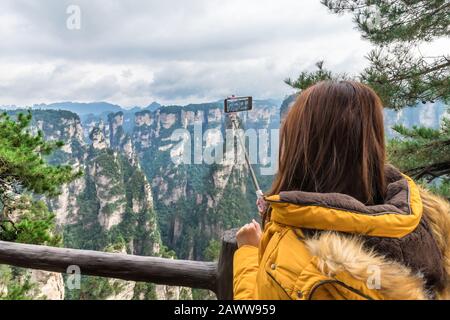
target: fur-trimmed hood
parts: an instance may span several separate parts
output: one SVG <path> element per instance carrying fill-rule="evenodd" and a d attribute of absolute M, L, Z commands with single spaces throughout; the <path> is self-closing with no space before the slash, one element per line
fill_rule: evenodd
<path fill-rule="evenodd" d="M 386 202 L 380 205 L 366 206 L 354 198 L 341 194 L 322 194 L 297 191 L 284 192 L 266 199 L 272 206 L 271 222 L 300 229 L 303 233 L 303 240 L 311 256 L 318 257 L 317 266 L 321 273 L 329 278 L 343 271 L 363 282 L 369 281 L 368 267 L 375 266 L 380 274 L 380 284 L 379 293 L 389 299 L 422 299 L 437 298 L 450 299 L 450 207 L 448 202 L 416 186 L 412 180 L 392 167 L 387 167 L 386 172 L 388 183 Z"/>
<path fill-rule="evenodd" d="M 292 191 L 282 192 L 278 195 L 270 196 L 264 199 L 270 203 L 272 209 L 271 220 L 283 224 L 307 229 L 337 231 L 355 234 L 380 237 L 399 238 L 406 236 L 416 229 L 422 219 L 423 207 L 419 189 L 410 178 L 402 174 L 392 166 L 386 166 L 387 190 L 384 204 L 366 205 L 348 195 L 337 193 L 316 193 L 300 191 Z"/>

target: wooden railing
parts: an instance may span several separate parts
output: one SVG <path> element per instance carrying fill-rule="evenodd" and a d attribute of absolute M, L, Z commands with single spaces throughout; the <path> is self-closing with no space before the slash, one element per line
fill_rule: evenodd
<path fill-rule="evenodd" d="M 208 289 L 214 292 L 219 300 L 230 300 L 233 296 L 233 255 L 236 249 L 235 234 L 237 230 L 233 229 L 225 232 L 222 238 L 222 246 L 218 262 L 208 262 L 170 259 L 93 251 L 23 244 L 0 241 L 0 263 L 13 266 L 55 272 L 66 273 L 70 266 L 78 266 L 82 275 L 98 276 L 133 281 L 149 282 L 157 284 L 192 287 L 193 288 Z"/>

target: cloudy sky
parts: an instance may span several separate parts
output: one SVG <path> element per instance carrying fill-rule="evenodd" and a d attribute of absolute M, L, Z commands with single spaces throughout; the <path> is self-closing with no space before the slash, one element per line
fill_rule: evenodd
<path fill-rule="evenodd" d="M 358 72 L 367 65 L 364 56 L 370 49 L 370 44 L 362 40 L 354 27 L 350 16 L 335 16 L 316 0 L 126 0 L 0 0 L 0 105 L 15 104 L 20 106 L 61 101 L 107 101 L 129 107 L 137 105 L 144 106 L 155 100 L 162 103 L 185 103 L 218 100 L 230 94 L 252 95 L 258 98 L 282 98 L 291 91 L 282 81 L 287 77 L 295 77 L 303 69 L 313 70 L 315 61 L 325 59 L 327 67 L 337 71 Z M 67 11 L 70 4 L 79 6 L 81 14 L 80 29 L 71 30 L 67 26 L 67 20 L 72 17 Z"/>

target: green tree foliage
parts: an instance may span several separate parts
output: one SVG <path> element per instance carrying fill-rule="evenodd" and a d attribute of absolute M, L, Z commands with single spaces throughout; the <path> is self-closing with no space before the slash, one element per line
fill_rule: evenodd
<path fill-rule="evenodd" d="M 30 111 L 28 114 L 19 114 L 13 119 L 5 113 L 0 115 L 0 240 L 35 244 L 60 245 L 62 239 L 54 232 L 55 222 L 55 216 L 48 209 L 44 202 L 35 199 L 39 196 L 56 196 L 61 185 L 77 178 L 81 173 L 74 173 L 70 166 L 51 166 L 46 161 L 46 157 L 62 146 L 62 142 L 45 142 L 41 131 L 31 134 L 30 124 L 32 116 Z M 0 293 L 0 299 L 29 299 L 35 297 L 34 288 L 24 270 L 2 266 L 0 272 L 0 285 L 2 289 Z"/>
<path fill-rule="evenodd" d="M 429 56 L 422 54 L 421 45 L 449 35 L 450 15 L 450 2 L 446 0 L 322 0 L 323 4 L 327 6 L 331 11 L 338 14 L 349 13 L 353 14 L 355 24 L 363 37 L 377 46 L 367 55 L 370 65 L 360 76 L 361 80 L 371 85 L 381 96 L 387 107 L 399 109 L 409 105 L 414 105 L 419 101 L 429 101 L 442 100 L 448 102 L 450 98 L 450 57 L 448 53 L 437 53 Z"/>
<path fill-rule="evenodd" d="M 450 103 L 450 55 L 446 52 L 437 52 L 430 55 L 422 54 L 421 46 L 450 35 L 450 2 L 445 0 L 320 0 L 332 12 L 338 14 L 350 13 L 363 38 L 368 40 L 376 47 L 366 56 L 370 63 L 366 69 L 351 78 L 368 84 L 379 94 L 387 108 L 400 109 L 407 106 L 414 106 L 420 103 L 439 101 Z M 449 132 L 450 128 L 448 121 L 444 121 L 441 128 L 437 130 L 422 128 L 414 128 L 410 130 L 400 127 L 394 129 L 402 136 L 390 143 L 390 159 L 393 163 L 417 178 L 422 178 L 430 182 L 441 182 L 435 185 L 436 190 L 445 194 L 448 186 L 447 182 L 450 176 L 450 153 L 448 149 L 450 142 Z M 341 80 L 349 76 L 336 74 L 323 68 L 323 62 L 320 62 L 314 72 L 302 72 L 296 81 L 288 79 L 286 83 L 297 89 L 301 90 L 320 80 Z"/>
<path fill-rule="evenodd" d="M 335 74 L 331 71 L 324 68 L 324 61 L 320 61 L 316 63 L 317 70 L 313 72 L 303 71 L 295 81 L 290 78 L 285 79 L 285 83 L 294 88 L 301 90 L 303 90 L 316 83 L 321 81 L 330 80 L 343 80 L 349 77 L 345 74 Z"/>
<path fill-rule="evenodd" d="M 419 179 L 423 179 L 427 182 L 431 184 L 435 191 L 445 196 L 450 199 L 450 119 L 444 119 L 441 128 L 437 130 L 431 128 L 415 127 L 409 129 L 402 126 L 395 126 L 393 129 L 401 136 L 390 141 L 389 146 L 389 160 L 402 168 L 407 173 Z M 439 181 L 438 184 L 433 182 Z"/>
<path fill-rule="evenodd" d="M 59 246 L 61 243 L 61 239 L 60 235 L 53 232 L 55 220 L 55 215 L 48 211 L 47 205 L 42 201 L 34 201 L 28 196 L 22 196 L 17 202 L 16 210 L 18 210 L 18 218 L 16 222 L 10 220 L 6 220 L 2 227 L 1 239 L 3 240 L 31 244 L 43 244 L 53 246 Z"/>
<path fill-rule="evenodd" d="M 220 252 L 221 245 L 219 241 L 215 239 L 211 239 L 208 245 L 204 251 L 204 254 L 205 260 L 210 261 L 218 261 Z"/>
<path fill-rule="evenodd" d="M 7 266 L 0 265 L 0 288 L 0 300 L 29 300 L 34 298 L 34 293 L 35 285 L 30 281 L 30 277 L 28 275 L 24 275 L 24 270 L 16 268 L 11 268 Z"/>
<path fill-rule="evenodd" d="M 81 173 L 73 173 L 71 166 L 52 166 L 46 163 L 45 157 L 62 146 L 62 142 L 45 142 L 42 132 L 38 131 L 36 135 L 32 134 L 29 127 L 32 117 L 30 112 L 26 114 L 18 114 L 17 119 L 12 119 L 5 112 L 0 117 L 0 206 L 1 210 L 0 217 L 0 238 L 11 241 L 20 240 L 36 243 L 53 241 L 50 235 L 46 235 L 44 230 L 52 224 L 53 218 L 42 202 L 38 202 L 24 195 L 31 194 L 49 196 L 57 196 L 60 186 L 77 178 Z M 12 215 L 19 216 L 15 219 L 11 219 Z"/>

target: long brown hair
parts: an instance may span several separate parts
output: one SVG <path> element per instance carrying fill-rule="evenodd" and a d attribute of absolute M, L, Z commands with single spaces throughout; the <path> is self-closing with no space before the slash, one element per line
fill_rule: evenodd
<path fill-rule="evenodd" d="M 269 193 L 271 195 L 284 191 L 298 190 L 310 192 L 329 193 L 341 193 L 349 195 L 366 204 L 374 204 L 382 202 L 385 195 L 386 184 L 384 172 L 385 160 L 385 146 L 382 102 L 375 92 L 367 86 L 360 83 L 349 81 L 324 81 L 310 87 L 301 93 L 285 118 L 280 131 L 279 169 Z"/>

